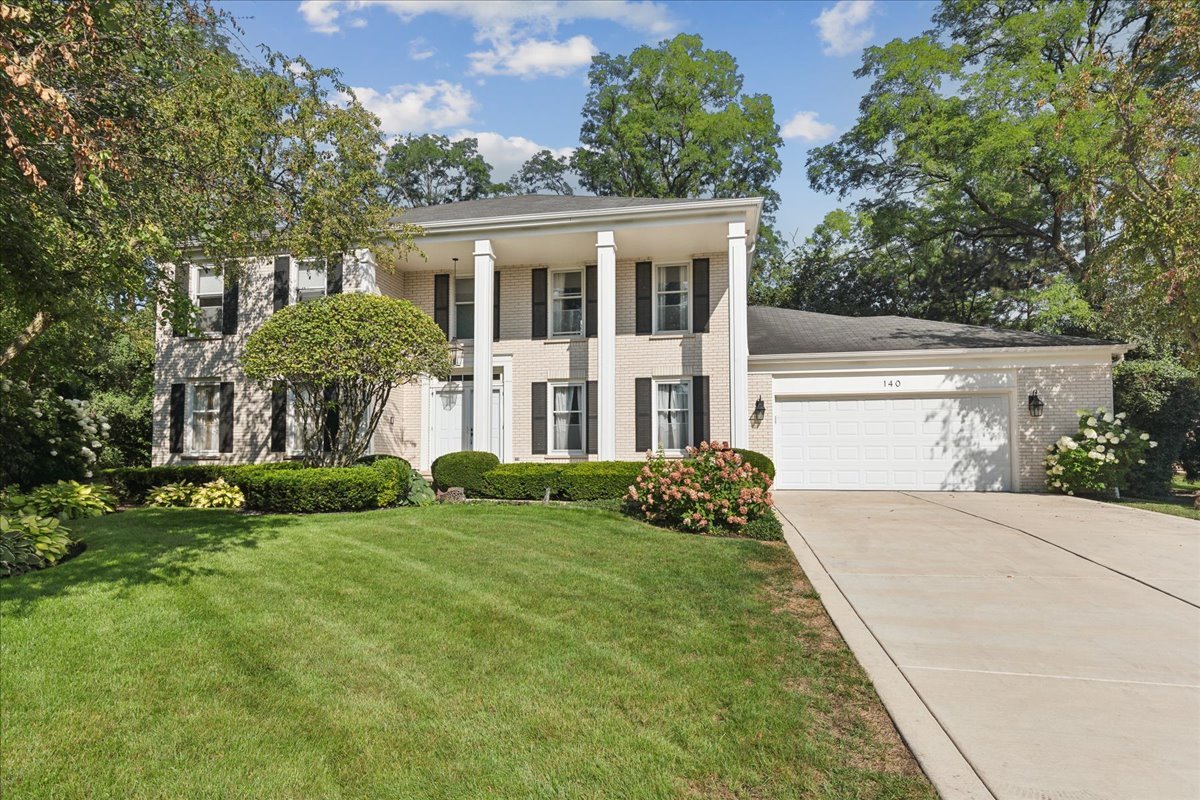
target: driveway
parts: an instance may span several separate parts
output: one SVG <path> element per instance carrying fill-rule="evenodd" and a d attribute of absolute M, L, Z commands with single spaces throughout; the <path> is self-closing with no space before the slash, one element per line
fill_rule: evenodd
<path fill-rule="evenodd" d="M 944 797 L 1193 800 L 1200 797 L 1200 522 L 1068 497 L 1038 495 L 892 492 L 777 492 L 777 508 L 793 527 L 787 538 L 844 636 L 866 667 L 899 728 Z"/>

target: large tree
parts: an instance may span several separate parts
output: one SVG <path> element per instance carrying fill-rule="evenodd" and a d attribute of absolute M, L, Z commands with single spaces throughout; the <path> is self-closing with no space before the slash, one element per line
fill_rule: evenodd
<path fill-rule="evenodd" d="M 1185 0 L 1074 0 L 1070 2 L 945 0 L 934 16 L 934 29 L 920 36 L 867 49 L 857 76 L 872 78 L 857 123 L 835 142 L 811 151 L 808 178 L 815 189 L 856 197 L 857 225 L 840 232 L 834 258 L 857 280 L 872 276 L 886 289 L 888 275 L 901 279 L 918 269 L 929 292 L 937 287 L 936 275 L 964 276 L 957 299 L 927 313 L 946 318 L 1007 323 L 1031 319 L 1047 306 L 1047 290 L 1061 295 L 1066 284 L 1095 310 L 1149 321 L 1155 331 L 1200 352 L 1200 11 Z M 802 269 L 792 284 L 818 293 Z"/>
<path fill-rule="evenodd" d="M 778 150 L 782 144 L 771 98 L 764 94 L 746 94 L 736 60 L 727 52 L 704 48 L 700 36 L 681 34 L 656 46 L 640 46 L 628 55 L 601 54 L 595 57 L 589 72 L 590 89 L 583 110 L 579 149 L 572 160 L 583 187 L 600 195 L 661 197 L 665 198 L 763 196 L 768 219 L 778 205 L 778 195 L 772 185 L 781 168 Z"/>
<path fill-rule="evenodd" d="M 561 195 L 574 195 L 574 190 L 567 176 L 570 171 L 570 163 L 567 156 L 556 156 L 551 150 L 543 149 L 531 156 L 511 178 L 505 185 L 506 191 L 515 194 L 530 194 L 542 192 Z"/>
<path fill-rule="evenodd" d="M 478 152 L 478 141 L 471 137 L 451 142 L 447 137 L 434 134 L 401 136 L 388 150 L 384 167 L 388 182 L 387 197 L 391 202 L 408 207 L 422 207 L 486 197 L 496 192 L 497 188 L 492 182 L 492 168 Z"/>

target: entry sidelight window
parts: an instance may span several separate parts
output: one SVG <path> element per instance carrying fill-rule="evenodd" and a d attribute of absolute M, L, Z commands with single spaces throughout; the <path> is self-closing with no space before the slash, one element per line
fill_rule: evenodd
<path fill-rule="evenodd" d="M 454 278 L 454 338 L 462 340 L 472 340 L 474 331 L 474 278 Z"/>

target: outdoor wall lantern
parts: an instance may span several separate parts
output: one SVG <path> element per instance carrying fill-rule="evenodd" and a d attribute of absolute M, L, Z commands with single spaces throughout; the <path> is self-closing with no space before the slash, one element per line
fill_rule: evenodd
<path fill-rule="evenodd" d="M 754 404 L 753 418 L 756 423 L 761 423 L 765 416 L 765 404 L 761 394 Z"/>
<path fill-rule="evenodd" d="M 1028 397 L 1028 408 L 1030 416 L 1035 418 L 1043 416 L 1045 404 L 1040 397 L 1037 389 L 1033 389 Z"/>

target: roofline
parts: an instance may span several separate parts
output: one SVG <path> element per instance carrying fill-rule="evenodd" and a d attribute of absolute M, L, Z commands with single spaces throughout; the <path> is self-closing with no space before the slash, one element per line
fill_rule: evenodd
<path fill-rule="evenodd" d="M 749 354 L 749 362 L 767 364 L 793 362 L 827 362 L 853 360 L 926 360 L 947 357 L 1000 357 L 1009 356 L 1070 354 L 1076 356 L 1092 353 L 1097 356 L 1102 354 L 1108 357 L 1122 356 L 1133 346 L 1125 343 L 1099 344 L 954 348 L 931 348 L 911 350 L 846 351 L 807 353 Z"/>
<path fill-rule="evenodd" d="M 533 228 L 566 226 L 585 220 L 590 222 L 619 221 L 625 218 L 650 216 L 680 218 L 709 215 L 713 212 L 750 207 L 751 218 L 747 233 L 756 236 L 764 200 L 761 196 L 748 198 L 728 198 L 697 200 L 684 203 L 669 203 L 600 209 L 566 211 L 421 222 L 406 223 L 402 213 L 397 222 L 419 226 L 424 232 L 417 238 L 427 238 L 433 235 L 446 235 L 481 230 L 516 230 Z"/>

